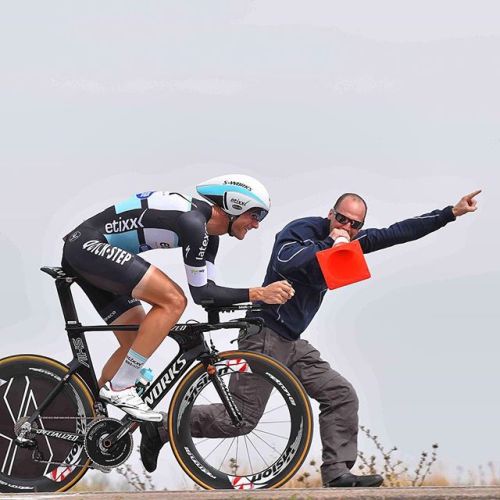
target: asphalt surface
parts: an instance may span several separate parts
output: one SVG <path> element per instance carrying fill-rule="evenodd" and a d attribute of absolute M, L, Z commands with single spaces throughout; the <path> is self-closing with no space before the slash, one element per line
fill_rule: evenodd
<path fill-rule="evenodd" d="M 176 499 L 185 500 L 264 499 L 310 500 L 321 499 L 347 499 L 368 500 L 399 499 L 440 500 L 454 500 L 459 499 L 476 500 L 491 500 L 500 499 L 500 486 L 492 487 L 425 487 L 413 488 L 333 489 L 287 489 L 252 491 L 245 490 L 241 491 L 227 490 L 205 491 L 173 491 L 139 492 L 134 493 L 122 492 L 72 493 L 53 493 L 4 495 L 0 494 L 0 500 L 18 500 L 24 498 L 45 500 L 52 499 L 97 500 L 172 500 Z"/>

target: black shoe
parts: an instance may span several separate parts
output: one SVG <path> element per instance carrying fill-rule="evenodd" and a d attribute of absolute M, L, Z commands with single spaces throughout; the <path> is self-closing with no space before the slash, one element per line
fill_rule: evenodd
<path fill-rule="evenodd" d="M 375 475 L 368 475 L 358 476 L 348 472 L 343 474 L 339 477 L 335 479 L 324 484 L 324 487 L 379 487 L 383 482 L 383 477 L 377 474 Z"/>
<path fill-rule="evenodd" d="M 163 420 L 159 423 L 153 422 L 143 422 L 140 426 L 142 437 L 140 445 L 140 456 L 145 469 L 150 473 L 156 471 L 159 453 L 164 444 L 168 443 L 167 415 L 162 412 L 163 416 Z"/>

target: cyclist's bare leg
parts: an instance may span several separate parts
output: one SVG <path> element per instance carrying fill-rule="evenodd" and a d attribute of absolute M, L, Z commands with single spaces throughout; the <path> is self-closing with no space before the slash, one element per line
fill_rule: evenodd
<path fill-rule="evenodd" d="M 126 356 L 137 336 L 137 331 L 114 331 L 114 333 L 120 345 L 120 346 L 112 355 L 103 367 L 101 376 L 98 383 L 99 388 L 112 379 L 123 362 Z M 139 324 L 144 320 L 146 314 L 141 304 L 126 311 L 110 324 L 112 325 Z"/>
<path fill-rule="evenodd" d="M 132 297 L 148 302 L 152 307 L 141 323 L 137 336 L 130 348 L 148 359 L 168 334 L 170 330 L 178 321 L 187 306 L 187 300 L 181 288 L 172 280 L 152 264 L 141 280 L 132 291 Z"/>
<path fill-rule="evenodd" d="M 187 304 L 187 300 L 183 293 L 181 288 L 156 267 L 150 266 L 147 271 L 131 293 L 133 297 L 151 304 L 151 310 L 146 314 L 139 327 L 136 337 L 131 344 L 123 362 L 109 383 L 104 384 L 99 393 L 102 399 L 120 408 L 139 420 L 143 420 L 159 422 L 163 419 L 163 415 L 150 409 L 147 405 L 139 396 L 134 385 L 141 368 L 147 360 L 160 344 L 180 317 Z"/>

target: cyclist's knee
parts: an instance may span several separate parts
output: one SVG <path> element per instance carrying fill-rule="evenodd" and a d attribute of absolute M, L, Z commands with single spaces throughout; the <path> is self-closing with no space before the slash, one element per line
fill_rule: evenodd
<path fill-rule="evenodd" d="M 178 315 L 180 317 L 185 310 L 187 306 L 188 301 L 184 293 L 180 290 L 173 289 L 166 293 L 164 299 L 160 305 L 169 313 Z"/>
<path fill-rule="evenodd" d="M 154 306 L 162 307 L 170 315 L 174 314 L 180 316 L 184 311 L 187 306 L 187 299 L 184 293 L 180 287 L 166 275 L 162 271 L 152 266 L 147 273 L 135 288 L 132 293 L 134 297 L 145 301 Z"/>

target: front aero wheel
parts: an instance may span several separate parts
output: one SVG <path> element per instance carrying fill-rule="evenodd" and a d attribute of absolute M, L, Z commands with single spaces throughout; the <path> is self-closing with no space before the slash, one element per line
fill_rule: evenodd
<path fill-rule="evenodd" d="M 285 367 L 273 359 L 259 353 L 242 351 L 232 351 L 219 354 L 219 359 L 215 366 L 218 376 L 227 388 L 243 419 L 237 426 L 232 422 L 203 364 L 198 364 L 182 379 L 173 396 L 169 412 L 169 434 L 171 446 L 177 460 L 186 473 L 199 485 L 207 489 L 239 489 L 276 488 L 287 482 L 298 470 L 308 453 L 312 435 L 312 415 L 308 397 L 298 379 Z"/>
<path fill-rule="evenodd" d="M 31 355 L 19 355 L 0 359 L 0 491 L 23 493 L 64 491 L 76 483 L 86 472 L 89 462 L 82 443 L 68 441 L 57 437 L 67 432 L 82 436 L 86 431 L 87 425 L 95 415 L 93 407 L 93 397 L 84 383 L 78 376 L 73 375 L 40 417 L 33 422 L 32 429 L 53 431 L 51 435 L 32 432 L 28 435 L 30 443 L 27 447 L 20 447 L 14 442 L 21 426 L 38 407 L 69 370 L 65 365 L 46 357 Z"/>

